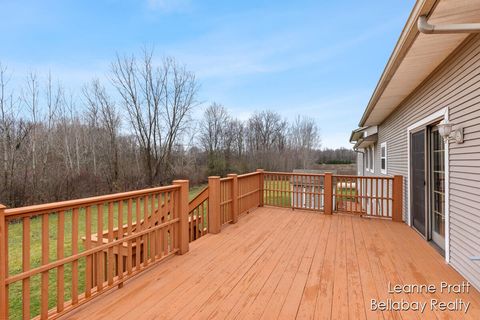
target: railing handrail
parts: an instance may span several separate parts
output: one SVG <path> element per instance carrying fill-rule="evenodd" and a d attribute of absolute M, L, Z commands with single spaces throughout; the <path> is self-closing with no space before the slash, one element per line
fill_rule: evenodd
<path fill-rule="evenodd" d="M 239 175 L 238 174 L 238 179 L 244 178 L 260 174 L 259 172 L 250 172 L 252 173 L 247 173 Z"/>
<path fill-rule="evenodd" d="M 276 175 L 291 176 L 313 176 L 324 177 L 326 173 L 320 173 L 290 172 L 284 172 L 268 171 L 263 172 L 266 174 Z M 336 174 L 332 173 L 333 178 L 334 177 L 349 178 L 363 178 L 384 179 L 389 179 L 389 180 L 394 178 L 395 177 L 390 175 L 386 176 L 368 176 L 354 175 L 350 175 Z M 258 174 L 258 172 L 248 174 Z M 239 178 L 241 177 L 239 174 Z"/>
<path fill-rule="evenodd" d="M 123 200 L 134 197 L 152 194 L 155 193 L 175 190 L 181 188 L 177 185 L 172 185 L 168 186 L 165 186 L 118 193 L 111 194 L 91 197 L 43 204 L 14 208 L 5 209 L 5 215 L 6 217 L 18 215 L 23 215 L 27 214 L 31 215 L 38 214 L 45 212 L 49 213 L 55 210 L 66 210 L 77 207 L 82 206 L 97 204 L 113 200 Z"/>
<path fill-rule="evenodd" d="M 189 212 L 190 212 L 207 199 L 209 195 L 209 189 L 207 185 L 202 191 L 197 194 L 193 199 L 189 201 Z"/>
<path fill-rule="evenodd" d="M 325 175 L 326 174 L 312 173 L 307 173 L 285 172 L 266 171 L 265 170 L 264 174 L 276 175 L 291 176 L 293 175 L 298 176 L 313 176 L 324 177 Z"/>
<path fill-rule="evenodd" d="M 332 174 L 333 177 L 346 178 L 364 178 L 381 179 L 392 179 L 393 181 L 394 176 L 386 176 L 388 175 L 382 176 L 372 176 L 354 175 L 348 175 Z"/>

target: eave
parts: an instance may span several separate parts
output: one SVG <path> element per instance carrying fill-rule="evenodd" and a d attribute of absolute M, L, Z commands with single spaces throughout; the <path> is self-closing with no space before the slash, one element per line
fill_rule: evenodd
<path fill-rule="evenodd" d="M 456 1 L 452 0 L 422 0 L 417 2 L 409 17 L 400 37 L 376 87 L 368 104 L 359 124 L 360 127 L 376 125 L 380 124 L 424 81 L 430 76 L 434 71 L 468 36 L 468 34 L 423 34 L 418 31 L 417 23 L 419 16 L 426 15 L 430 23 L 471 23 L 480 22 L 480 7 L 475 0 Z"/>

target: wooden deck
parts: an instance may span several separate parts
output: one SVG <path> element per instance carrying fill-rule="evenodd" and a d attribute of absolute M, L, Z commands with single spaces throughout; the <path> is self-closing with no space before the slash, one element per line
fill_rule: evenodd
<path fill-rule="evenodd" d="M 295 318 L 336 319 L 416 319 L 457 318 L 480 319 L 480 294 L 472 287 L 469 294 L 440 293 L 430 294 L 388 294 L 388 284 L 435 284 L 438 290 L 441 280 L 453 284 L 460 283 L 465 280 L 443 261 L 442 257 L 414 231 L 404 224 L 345 215 L 330 216 L 312 212 L 264 207 L 240 218 L 238 223 L 224 228 L 220 234 L 205 236 L 190 244 L 190 251 L 185 255 L 172 257 L 126 283 L 122 289 L 115 290 L 86 304 L 68 315 L 64 319 L 241 319 L 291 319 Z M 375 312 L 370 310 L 371 299 L 428 302 L 424 313 L 411 311 L 397 312 Z M 460 299 L 471 304 L 467 313 L 432 311 L 429 304 L 431 298 L 446 301 Z"/>

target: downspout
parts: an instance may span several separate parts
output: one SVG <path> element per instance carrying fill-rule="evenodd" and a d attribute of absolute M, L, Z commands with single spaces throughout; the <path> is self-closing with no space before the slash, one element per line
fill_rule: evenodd
<path fill-rule="evenodd" d="M 365 174 L 364 170 L 365 168 L 365 164 L 364 162 L 363 164 L 364 158 L 362 158 L 363 160 L 362 159 L 361 174 L 362 172 L 361 176 L 364 176 Z M 359 148 L 354 147 L 353 150 L 357 153 L 364 155 L 364 152 L 359 150 L 357 149 Z M 357 164 L 357 169 L 358 167 L 358 162 Z"/>
<path fill-rule="evenodd" d="M 440 25 L 428 24 L 426 16 L 420 16 L 417 23 L 418 29 L 421 33 L 428 34 L 446 34 L 469 33 L 480 33 L 480 23 L 451 24 L 446 24 Z"/>

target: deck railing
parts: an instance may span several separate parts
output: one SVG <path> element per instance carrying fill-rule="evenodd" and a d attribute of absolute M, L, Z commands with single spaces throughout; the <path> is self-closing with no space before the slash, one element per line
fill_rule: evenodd
<path fill-rule="evenodd" d="M 391 218 L 393 213 L 394 193 L 394 177 L 370 177 L 348 176 L 333 176 L 333 185 L 334 209 L 337 212 L 343 212 L 361 214 L 365 216 Z"/>
<path fill-rule="evenodd" d="M 322 174 L 302 173 L 264 172 L 264 203 L 268 205 L 296 209 L 302 209 L 318 211 L 326 214 L 339 213 L 350 213 L 370 217 L 388 218 L 397 221 L 402 221 L 402 211 L 403 179 L 401 175 L 392 177 L 333 175 L 329 173 Z"/>
<path fill-rule="evenodd" d="M 121 287 L 124 281 L 171 255 L 177 253 L 182 254 L 188 250 L 188 239 L 182 230 L 186 230 L 188 207 L 188 181 L 176 181 L 170 186 L 75 200 L 12 209 L 0 208 L 0 319 L 9 319 L 9 308 L 21 305 L 22 314 L 12 314 L 11 318 L 22 318 L 27 319 L 38 315 L 41 319 L 56 318 L 104 292 L 117 286 Z M 21 256 L 9 255 L 9 249 L 21 247 Z"/>
<path fill-rule="evenodd" d="M 11 209 L 0 206 L 0 319 L 9 319 L 9 309 L 17 310 L 15 315 L 11 312 L 12 318 L 28 318 L 38 316 L 42 319 L 58 317 L 112 288 L 121 287 L 126 280 L 171 255 L 188 252 L 189 243 L 209 233 L 219 233 L 224 225 L 237 222 L 239 216 L 264 205 L 316 211 L 326 214 L 339 213 L 351 213 L 369 217 L 380 217 L 402 222 L 402 177 L 372 177 L 323 174 L 273 172 L 258 171 L 241 175 L 231 174 L 224 178 L 216 176 L 209 177 L 209 185 L 188 203 L 188 180 L 177 180 L 170 186 L 62 202 Z M 15 247 L 21 247 L 20 254 L 13 255 L 8 252 Z"/>
<path fill-rule="evenodd" d="M 324 203 L 324 188 L 325 184 L 324 179 L 324 175 L 318 174 L 290 173 L 276 172 L 264 172 L 264 204 L 267 205 L 290 208 L 323 211 Z"/>

